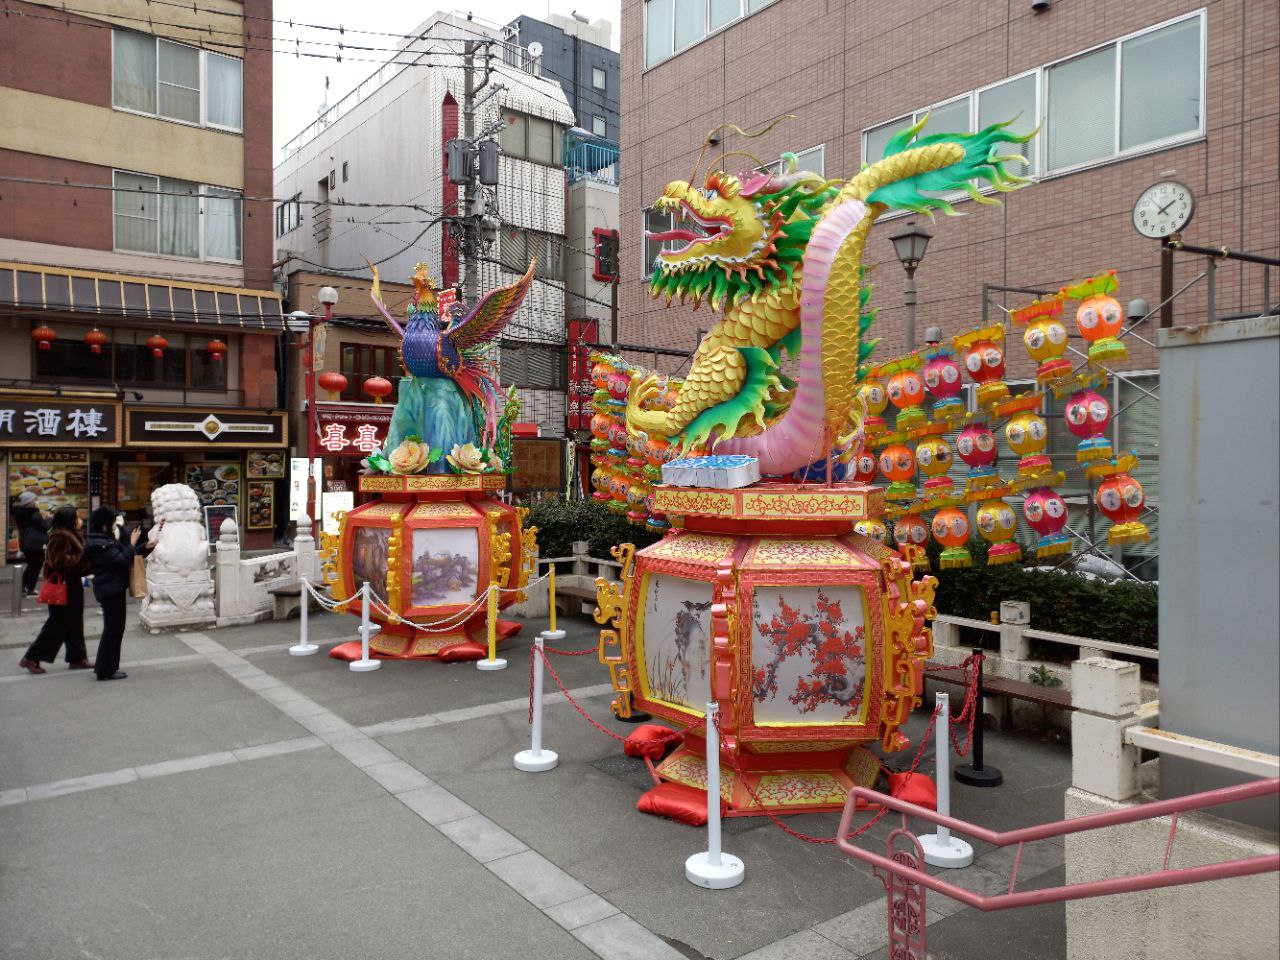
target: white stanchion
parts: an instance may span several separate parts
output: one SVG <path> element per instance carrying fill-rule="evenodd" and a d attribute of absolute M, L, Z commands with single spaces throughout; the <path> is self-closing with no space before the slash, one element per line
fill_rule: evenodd
<path fill-rule="evenodd" d="M 937 795 L 937 812 L 945 816 L 950 816 L 949 797 L 949 787 L 951 776 L 949 694 L 939 691 L 936 695 L 939 708 L 935 733 L 935 744 Z M 926 863 L 943 868 L 962 868 L 971 865 L 975 856 L 972 846 L 962 839 L 952 836 L 949 828 L 939 825 L 935 833 L 918 836 Z"/>
<path fill-rule="evenodd" d="M 300 575 L 299 580 L 301 605 L 300 610 L 300 631 L 298 643 L 288 648 L 289 654 L 295 656 L 305 656 L 317 653 L 319 649 L 317 644 L 309 642 L 308 631 L 309 622 L 308 618 L 310 602 L 310 589 L 309 584 L 305 576 Z"/>
<path fill-rule="evenodd" d="M 516 754 L 513 761 L 516 769 L 526 772 L 543 772 L 555 768 L 558 763 L 558 753 L 542 747 L 542 724 L 544 669 L 545 665 L 542 659 L 547 633 L 535 639 L 536 655 L 537 662 L 533 675 L 533 688 L 531 738 L 531 747 Z M 554 631 L 560 633 L 563 637 L 563 631 Z"/>
<path fill-rule="evenodd" d="M 498 588 L 496 584 L 490 584 L 488 590 L 487 627 L 488 649 L 488 657 L 476 661 L 477 669 L 483 671 L 496 671 L 506 669 L 507 665 L 507 659 L 496 657 L 496 640 L 498 601 Z"/>
<path fill-rule="evenodd" d="M 371 584 L 367 581 L 361 586 L 361 596 L 362 600 L 360 634 L 361 638 L 361 660 L 349 662 L 349 670 L 357 672 L 367 672 L 376 670 L 380 668 L 382 662 L 369 658 L 369 641 L 371 632 L 370 613 L 370 604 Z"/>
<path fill-rule="evenodd" d="M 708 850 L 688 857 L 685 866 L 687 879 L 696 885 L 710 889 L 727 889 L 739 885 L 745 877 L 745 866 L 740 858 L 723 852 L 721 848 L 720 791 L 720 737 L 718 727 L 718 704 L 707 702 L 706 745 L 708 832 Z"/>

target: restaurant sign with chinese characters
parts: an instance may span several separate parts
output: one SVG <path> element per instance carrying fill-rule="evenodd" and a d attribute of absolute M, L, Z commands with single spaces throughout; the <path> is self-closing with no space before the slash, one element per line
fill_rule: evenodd
<path fill-rule="evenodd" d="M 87 398 L 12 396 L 0 395 L 0 447 L 119 447 L 121 439 L 121 405 L 118 401 Z"/>
<path fill-rule="evenodd" d="M 360 459 L 381 448 L 385 440 L 395 405 L 355 403 L 316 403 L 316 421 L 317 443 L 324 456 L 350 457 Z"/>

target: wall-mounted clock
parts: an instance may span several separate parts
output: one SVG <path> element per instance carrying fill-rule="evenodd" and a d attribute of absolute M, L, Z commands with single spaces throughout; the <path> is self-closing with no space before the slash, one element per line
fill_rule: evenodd
<path fill-rule="evenodd" d="M 1156 183 L 1146 189 L 1138 198 L 1133 208 L 1133 222 L 1136 230 L 1145 237 L 1162 240 L 1184 229 L 1193 216 L 1195 208 L 1195 198 L 1190 188 L 1177 181 L 1165 180 Z"/>

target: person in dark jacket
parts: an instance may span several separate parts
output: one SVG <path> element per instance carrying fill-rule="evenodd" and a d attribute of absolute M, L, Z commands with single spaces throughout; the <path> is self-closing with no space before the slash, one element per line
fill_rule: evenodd
<path fill-rule="evenodd" d="M 83 623 L 84 595 L 82 580 L 84 569 L 84 546 L 79 533 L 82 523 L 76 509 L 71 506 L 63 506 L 54 513 L 43 564 L 45 577 L 59 576 L 66 584 L 67 602 L 63 605 L 50 605 L 47 618 L 40 632 L 26 652 L 19 665 L 34 674 L 45 674 L 41 661 L 52 664 L 60 647 L 65 644 L 67 662 L 70 669 L 89 669 L 91 665 L 87 658 Z"/>
<path fill-rule="evenodd" d="M 118 669 L 126 615 L 126 605 L 130 574 L 140 530 L 135 528 L 126 541 L 113 533 L 118 514 L 114 508 L 103 506 L 91 513 L 89 533 L 85 545 L 85 558 L 93 578 L 93 593 L 103 610 L 103 633 L 98 646 L 94 669 L 98 680 L 124 679 L 128 674 Z"/>
<path fill-rule="evenodd" d="M 23 589 L 25 594 L 30 595 L 34 593 L 44 562 L 49 529 L 49 524 L 38 507 L 36 495 L 28 491 L 21 494 L 17 499 L 13 514 L 18 533 L 19 547 L 26 561 L 26 566 L 23 576 Z"/>

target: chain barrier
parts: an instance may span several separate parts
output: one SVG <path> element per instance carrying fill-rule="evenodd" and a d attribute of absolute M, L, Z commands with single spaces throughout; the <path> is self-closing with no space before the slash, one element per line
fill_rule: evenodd
<path fill-rule="evenodd" d="M 583 656 L 598 653 L 598 647 L 594 646 L 581 650 L 576 651 L 564 650 L 552 647 L 543 646 L 546 653 L 570 657 Z"/>
<path fill-rule="evenodd" d="M 613 739 L 620 742 L 625 742 L 626 737 L 609 730 L 589 715 L 572 697 L 547 658 L 544 653 L 542 657 L 543 663 L 554 682 L 569 704 L 592 726 L 600 732 Z M 535 644 L 530 651 L 530 684 L 529 707 L 529 722 L 532 723 L 533 705 L 533 687 L 532 683 L 535 657 L 540 653 L 539 649 Z"/>

